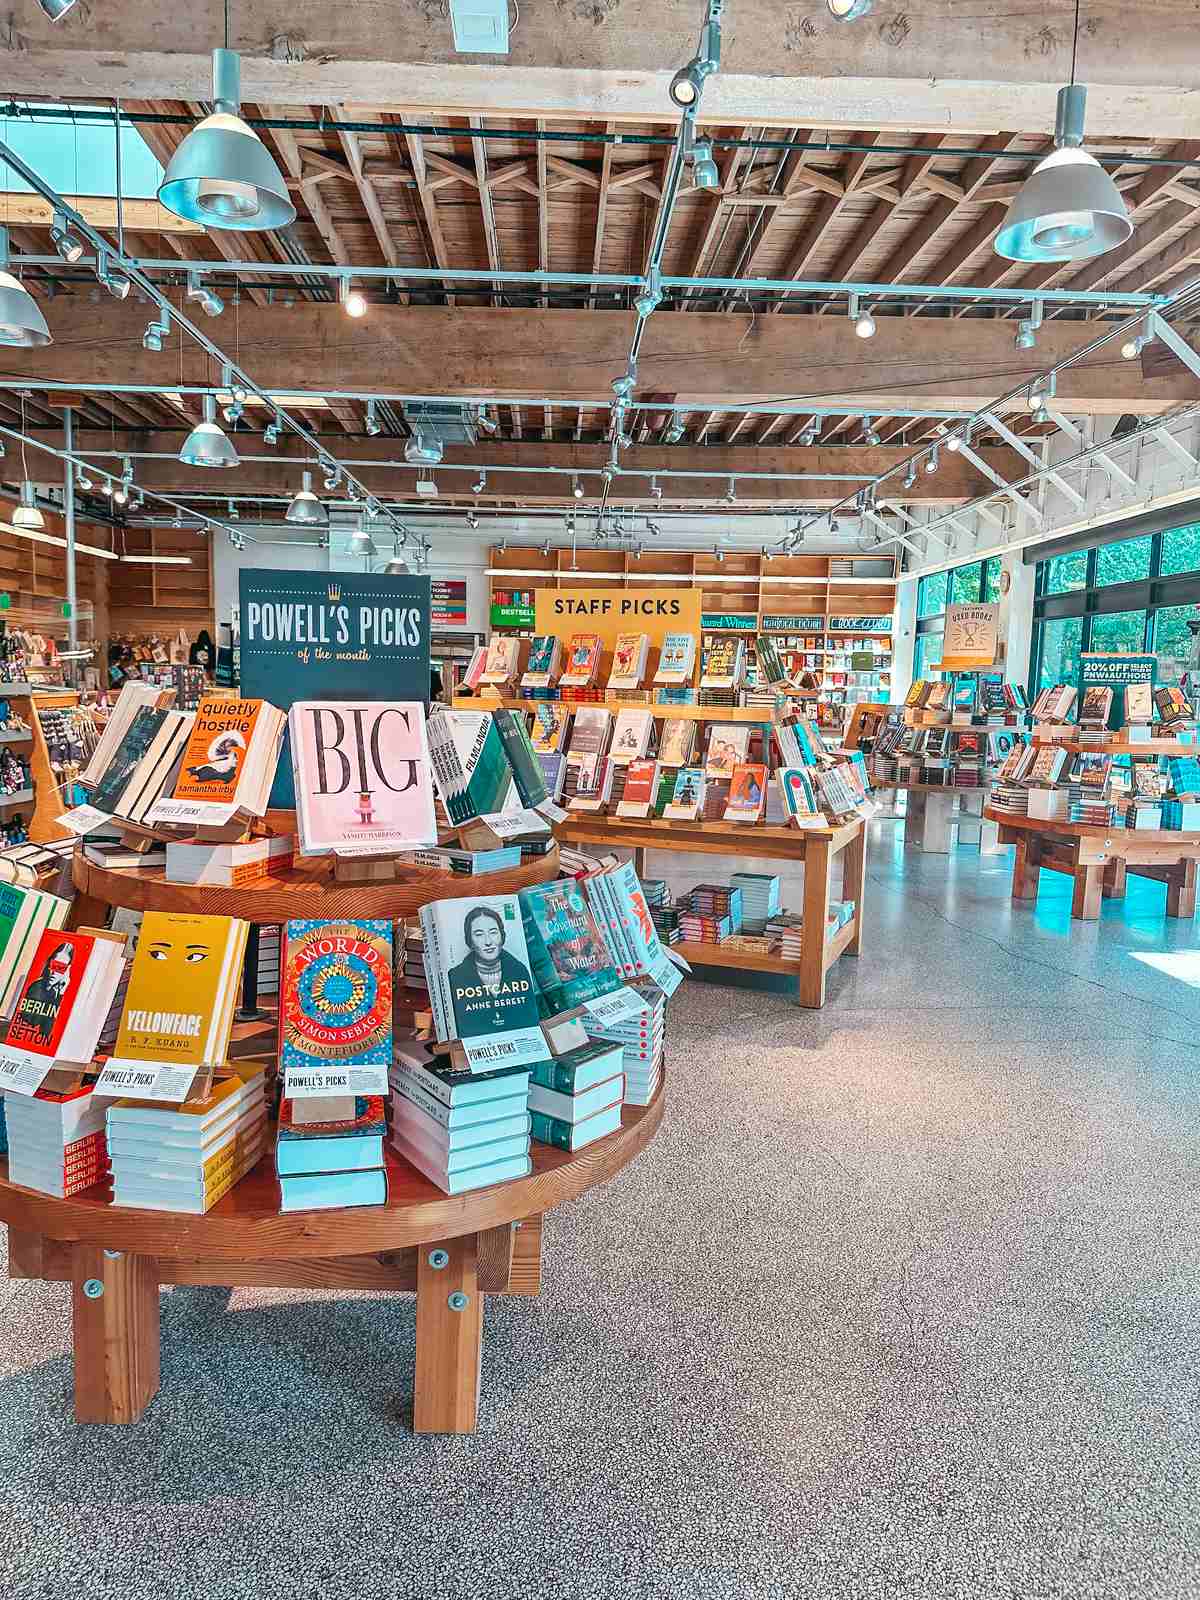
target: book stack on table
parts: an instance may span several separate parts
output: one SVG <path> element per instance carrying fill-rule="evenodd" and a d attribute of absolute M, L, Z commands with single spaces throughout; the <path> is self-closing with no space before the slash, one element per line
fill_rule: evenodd
<path fill-rule="evenodd" d="M 91 1086 L 65 1092 L 42 1090 L 32 1097 L 9 1092 L 3 1095 L 9 1151 L 9 1181 L 63 1199 L 104 1180 L 110 1167 L 105 1131 L 105 1113 L 110 1101 L 96 1097 Z"/>
<path fill-rule="evenodd" d="M 402 973 L 404 986 L 416 1004 L 423 1007 L 428 998 L 429 988 L 425 967 L 425 943 L 420 923 L 415 921 L 406 924 L 402 946 Z"/>
<path fill-rule="evenodd" d="M 625 1093 L 622 1043 L 597 1039 L 531 1066 L 528 1096 L 532 1139 L 573 1153 L 619 1128 L 621 1124 L 621 1107 Z"/>
<path fill-rule="evenodd" d="M 333 1094 L 281 1100 L 275 1162 L 281 1189 L 283 1211 L 381 1205 L 387 1200 L 387 1185 L 383 1162 L 383 1143 L 386 1125 L 383 1096 Z"/>
<path fill-rule="evenodd" d="M 741 929 L 743 910 L 741 890 L 727 885 L 701 884 L 692 889 L 680 902 L 680 923 L 684 940 L 708 943 L 719 943 Z"/>
<path fill-rule="evenodd" d="M 598 1029 L 587 1023 L 589 1033 L 594 1039 L 609 1041 L 622 1047 L 621 1069 L 625 1078 L 624 1103 L 641 1106 L 648 1105 L 656 1092 L 661 1076 L 665 1038 L 666 996 L 656 984 L 645 982 L 632 985 L 646 1002 L 647 1010 L 638 1016 Z"/>
<path fill-rule="evenodd" d="M 1167 799 L 1162 804 L 1162 828 L 1173 831 L 1200 831 L 1200 802 Z"/>
<path fill-rule="evenodd" d="M 390 1074 L 391 1143 L 394 1149 L 447 1194 L 456 1194 L 527 1175 L 530 1171 L 529 1066 L 509 1067 L 478 1073 L 455 1069 L 446 1056 L 437 1056 L 419 1040 L 396 1040 Z"/>
<path fill-rule="evenodd" d="M 1160 830 L 1163 826 L 1163 801 L 1135 799 L 1129 802 L 1124 811 L 1124 824 L 1127 828 L 1137 830 Z"/>
<path fill-rule="evenodd" d="M 988 798 L 988 805 L 995 810 L 1009 815 L 1024 816 L 1028 814 L 1029 792 L 1023 785 L 1006 781 L 998 781 L 993 785 Z"/>
<path fill-rule="evenodd" d="M 118 1099 L 109 1107 L 107 1127 L 114 1185 L 114 1204 L 203 1215 L 261 1159 L 266 1121 L 264 1069 L 248 1066 L 216 1081 L 209 1096 L 191 1103 L 167 1104 L 131 1099 Z"/>
<path fill-rule="evenodd" d="M 731 877 L 731 887 L 739 889 L 742 899 L 742 928 L 748 932 L 762 932 L 770 918 L 781 909 L 781 880 L 778 874 L 736 873 Z"/>

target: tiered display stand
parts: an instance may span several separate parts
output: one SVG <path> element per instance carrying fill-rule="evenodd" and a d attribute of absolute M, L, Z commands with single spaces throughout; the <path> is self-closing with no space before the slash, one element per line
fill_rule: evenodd
<path fill-rule="evenodd" d="M 530 1176 L 451 1198 L 388 1149 L 388 1200 L 384 1206 L 281 1214 L 273 1150 L 205 1216 L 112 1207 L 100 1186 L 64 1201 L 14 1185 L 0 1157 L 0 1217 L 10 1229 L 10 1277 L 72 1282 L 76 1420 L 83 1422 L 135 1422 L 159 1386 L 159 1287 L 162 1283 L 415 1291 L 417 1299 L 413 1426 L 417 1432 L 470 1432 L 476 1428 L 484 1293 L 537 1295 L 540 1281 L 541 1216 L 612 1177 L 646 1146 L 663 1119 L 663 1087 L 647 1108 L 624 1107 L 622 1128 L 574 1156 L 535 1142 Z M 300 861 L 295 870 L 236 888 L 168 884 L 161 869 L 105 869 L 75 855 L 72 927 L 93 923 L 111 906 L 238 915 L 255 925 L 280 923 L 290 918 L 413 917 L 426 902 L 469 894 L 506 893 L 557 875 L 556 851 L 512 870 L 469 878 L 414 868 L 389 883 L 346 885 L 335 882 L 327 858 Z M 290 813 L 276 813 L 279 826 L 295 830 Z"/>
<path fill-rule="evenodd" d="M 838 826 L 805 829 L 699 821 L 626 820 L 611 816 L 572 814 L 554 830 L 563 842 L 605 849 L 632 849 L 639 876 L 643 875 L 645 849 L 720 855 L 734 861 L 762 858 L 804 863 L 804 885 L 802 953 L 799 961 L 727 949 L 722 945 L 686 941 L 670 947 L 692 964 L 781 974 L 796 980 L 798 1004 L 814 1009 L 824 1006 L 828 971 L 842 954 L 861 954 L 866 868 L 866 825 L 860 817 Z M 825 938 L 833 863 L 841 859 L 841 898 L 855 901 L 855 916 L 831 938 Z"/>

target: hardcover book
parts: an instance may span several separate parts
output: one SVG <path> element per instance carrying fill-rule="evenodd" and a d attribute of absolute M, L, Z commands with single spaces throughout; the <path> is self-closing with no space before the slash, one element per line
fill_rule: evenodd
<path fill-rule="evenodd" d="M 262 701 L 205 696 L 197 708 L 171 797 L 161 797 L 149 811 L 147 821 L 185 824 L 227 821 L 238 809 L 256 817 L 266 809 L 285 726 L 285 714 Z"/>
<path fill-rule="evenodd" d="M 484 668 L 480 678 L 481 683 L 503 684 L 516 676 L 519 656 L 519 639 L 514 636 L 495 634 L 489 640 Z"/>
<path fill-rule="evenodd" d="M 1165 685 L 1154 689 L 1153 699 L 1161 721 L 1167 723 L 1191 719 L 1193 714 L 1192 707 L 1182 690 L 1175 686 Z"/>
<path fill-rule="evenodd" d="M 703 807 L 706 789 L 705 777 L 701 769 L 684 767 L 677 773 L 671 801 L 665 809 L 665 817 L 674 820 L 697 820 Z"/>
<path fill-rule="evenodd" d="M 512 772 L 502 744 L 499 730 L 489 712 L 461 711 L 438 706 L 431 711 L 427 725 L 428 743 L 435 781 L 451 823 L 456 825 L 508 809 L 516 794 Z"/>
<path fill-rule="evenodd" d="M 383 1140 L 387 1129 L 383 1094 L 359 1094 L 344 1097 L 345 1105 L 337 1103 L 343 1096 L 324 1102 L 291 1099 L 285 1095 L 280 1102 L 276 1149 L 276 1170 L 280 1176 L 308 1173 L 360 1171 L 383 1167 Z M 312 1119 L 305 1113 L 310 1106 L 330 1114 Z"/>
<path fill-rule="evenodd" d="M 756 639 L 757 678 L 760 686 L 779 687 L 789 684 L 790 676 L 779 655 L 775 640 L 771 635 L 759 634 Z"/>
<path fill-rule="evenodd" d="M 8 1017 L 32 964 L 43 930 L 62 928 L 70 908 L 69 901 L 28 886 L 0 883 L 0 1016 Z"/>
<path fill-rule="evenodd" d="M 139 711 L 156 707 L 164 697 L 162 689 L 157 685 L 130 678 L 122 686 L 96 747 L 78 780 L 87 787 L 94 787 L 100 780 L 124 739 Z"/>
<path fill-rule="evenodd" d="M 44 1058 L 86 1066 L 91 1062 L 124 968 L 122 943 L 87 933 L 47 929 L 41 935 L 4 1039 L 5 1046 Z"/>
<path fill-rule="evenodd" d="M 534 705 L 534 720 L 531 738 L 534 750 L 538 755 L 555 754 L 564 748 L 571 717 L 571 709 L 555 702 L 539 701 Z"/>
<path fill-rule="evenodd" d="M 624 764 L 640 759 L 646 755 L 650 747 L 654 729 L 653 714 L 647 710 L 624 707 L 618 713 L 613 731 L 611 758 L 614 762 Z"/>
<path fill-rule="evenodd" d="M 297 919 L 286 923 L 280 958 L 280 1064 L 288 1080 L 295 1074 L 326 1075 L 332 1071 L 345 1074 L 345 1093 L 375 1093 L 383 1091 L 392 1055 L 392 925 L 386 920 L 349 919 L 335 923 Z"/>
<path fill-rule="evenodd" d="M 735 687 L 740 680 L 739 669 L 744 657 L 744 642 L 731 636 L 721 636 L 714 639 L 705 649 L 702 660 L 701 687 Z"/>
<path fill-rule="evenodd" d="M 611 688 L 635 688 L 639 686 L 645 673 L 649 648 L 649 637 L 643 633 L 623 633 L 617 635 L 614 647 L 613 658 L 608 684 Z"/>
<path fill-rule="evenodd" d="M 1132 683 L 1124 686 L 1124 699 L 1123 708 L 1125 723 L 1149 723 L 1153 720 L 1154 705 L 1152 684 L 1147 683 Z"/>
<path fill-rule="evenodd" d="M 539 1024 L 539 1012 L 517 895 L 495 895 L 434 901 L 420 908 L 420 923 L 425 936 L 425 961 L 438 1039 L 461 1042 L 469 1066 L 483 1070 L 526 1063 L 545 1058 L 546 1048 Z"/>
<path fill-rule="evenodd" d="M 1110 686 L 1091 684 L 1085 687 L 1078 715 L 1079 724 L 1106 726 L 1113 701 L 1113 691 Z"/>
<path fill-rule="evenodd" d="M 423 702 L 318 702 L 296 701 L 288 715 L 301 854 L 382 855 L 436 843 L 431 767 Z"/>
<path fill-rule="evenodd" d="M 576 767 L 576 788 L 568 803 L 568 809 L 598 811 L 606 805 L 611 797 L 614 778 L 614 763 L 609 759 L 599 755 L 591 755 L 580 760 Z"/>
<path fill-rule="evenodd" d="M 91 803 L 98 811 L 130 817 L 147 784 L 151 781 L 163 756 L 181 734 L 186 740 L 191 714 L 143 707 L 136 715 L 95 789 Z"/>
<path fill-rule="evenodd" d="M 760 820 L 764 805 L 768 774 L 768 768 L 762 764 L 739 764 L 734 769 L 730 784 L 729 794 L 723 820 L 739 822 L 756 822 Z"/>
<path fill-rule="evenodd" d="M 695 636 L 689 633 L 668 633 L 662 644 L 654 682 L 663 684 L 676 685 L 692 682 L 695 665 L 696 645 Z"/>
<path fill-rule="evenodd" d="M 787 767 L 778 769 L 775 775 L 789 821 L 801 827 L 815 827 L 824 826 L 826 821 L 819 802 L 816 784 L 810 772 L 805 767 Z"/>
<path fill-rule="evenodd" d="M 148 911 L 143 916 L 114 1052 L 100 1077 L 103 1092 L 130 1094 L 153 1086 L 156 1078 L 177 1092 L 162 1097 L 183 1099 L 199 1067 L 221 1065 L 226 1059 L 234 1010 L 238 1000 L 248 924 L 232 917 Z M 179 1075 L 151 1073 L 147 1084 L 145 1068 L 156 1065 L 180 1069 Z"/>
<path fill-rule="evenodd" d="M 603 707 L 583 706 L 576 709 L 568 752 L 569 759 L 574 762 L 588 756 L 602 756 L 607 748 L 612 722 L 612 713 Z"/>
<path fill-rule="evenodd" d="M 532 641 L 526 670 L 521 679 L 522 686 L 533 687 L 547 687 L 558 674 L 561 646 L 559 639 L 553 635 L 534 636 Z"/>
<path fill-rule="evenodd" d="M 664 720 L 663 733 L 659 753 L 659 762 L 662 767 L 686 767 L 694 755 L 696 723 L 688 718 L 680 717 L 676 719 Z"/>
<path fill-rule="evenodd" d="M 600 636 L 595 634 L 579 633 L 571 637 L 567 647 L 565 668 L 560 681 L 570 686 L 577 687 L 587 686 L 593 682 L 599 670 L 603 646 Z"/>
<path fill-rule="evenodd" d="M 522 890 L 518 896 L 528 951 L 538 989 L 539 1014 L 548 1017 L 620 987 L 622 980 L 608 957 L 607 949 L 579 885 L 574 879 L 563 879 Z"/>
<path fill-rule="evenodd" d="M 493 716 L 522 806 L 536 808 L 548 798 L 547 787 L 522 714 L 508 708 L 500 708 L 494 711 Z"/>
<path fill-rule="evenodd" d="M 751 728 L 747 725 L 714 723 L 710 727 L 705 764 L 705 775 L 708 779 L 732 777 L 735 766 L 746 761 L 749 745 Z"/>
<path fill-rule="evenodd" d="M 649 816 L 657 790 L 660 764 L 653 760 L 638 760 L 630 763 L 626 769 L 626 778 L 624 790 L 615 812 L 619 817 L 644 818 Z"/>

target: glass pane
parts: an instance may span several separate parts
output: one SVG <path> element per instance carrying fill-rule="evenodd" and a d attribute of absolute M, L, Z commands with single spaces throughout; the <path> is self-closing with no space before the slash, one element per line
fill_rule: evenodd
<path fill-rule="evenodd" d="M 1090 650 L 1101 652 L 1140 652 L 1143 648 L 1146 610 L 1136 610 L 1094 615 L 1091 619 Z"/>
<path fill-rule="evenodd" d="M 919 621 L 938 614 L 945 610 L 948 573 L 943 572 L 919 580 L 917 614 Z"/>
<path fill-rule="evenodd" d="M 39 115 L 36 121 L 5 117 L 4 138 L 41 177 L 66 195 L 116 196 L 116 129 L 110 124 L 75 121 L 71 106 L 62 106 L 58 116 Z M 121 190 L 126 198 L 154 198 L 164 172 L 135 125 L 124 123 L 121 128 Z M 32 187 L 18 174 L 6 171 L 7 187 L 27 193 Z"/>
<path fill-rule="evenodd" d="M 1187 618 L 1196 619 L 1197 610 L 1192 604 L 1159 608 L 1153 615 L 1153 649 L 1158 659 L 1157 678 L 1158 683 L 1178 683 L 1186 667 L 1191 647 L 1192 637 L 1185 624 Z"/>
<path fill-rule="evenodd" d="M 1040 672 L 1037 688 L 1041 688 L 1058 683 L 1077 683 L 1079 660 L 1082 641 L 1083 617 L 1066 617 L 1043 622 Z"/>
<path fill-rule="evenodd" d="M 1151 536 L 1147 535 L 1122 541 L 1098 548 L 1096 554 L 1096 569 L 1095 584 L 1100 586 L 1143 579 L 1149 576 L 1151 553 Z"/>
<path fill-rule="evenodd" d="M 1160 571 L 1163 576 L 1200 570 L 1200 524 L 1191 524 L 1165 531 L 1162 538 L 1162 551 Z"/>
<path fill-rule="evenodd" d="M 914 660 L 914 678 L 940 677 L 939 673 L 930 671 L 930 662 L 940 662 L 944 635 L 940 632 L 922 634 L 917 636 Z"/>
<path fill-rule="evenodd" d="M 981 563 L 975 563 L 968 566 L 956 569 L 952 573 L 952 581 L 949 599 L 951 603 L 977 603 L 980 595 Z"/>
<path fill-rule="evenodd" d="M 1046 565 L 1045 592 L 1048 596 L 1084 588 L 1086 577 L 1087 551 L 1077 551 L 1052 558 Z M 1064 681 L 1059 679 L 1049 679 L 1050 682 Z"/>
<path fill-rule="evenodd" d="M 999 585 L 1001 566 L 1001 557 L 991 557 L 984 564 L 983 597 L 984 602 L 997 602 L 1000 598 L 1000 589 Z"/>

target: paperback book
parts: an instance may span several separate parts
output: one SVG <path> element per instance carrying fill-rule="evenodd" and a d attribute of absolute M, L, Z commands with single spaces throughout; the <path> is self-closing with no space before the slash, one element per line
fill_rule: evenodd
<path fill-rule="evenodd" d="M 95 789 L 89 806 L 77 810 L 106 817 L 117 816 L 132 822 L 145 822 L 154 804 L 173 783 L 190 735 L 194 714 L 165 709 L 142 708 L 137 714 Z"/>
<path fill-rule="evenodd" d="M 572 636 L 566 649 L 565 667 L 560 680 L 563 684 L 574 687 L 583 687 L 593 683 L 599 671 L 603 646 L 600 636 L 596 634 L 580 633 Z"/>
<path fill-rule="evenodd" d="M 80 774 L 78 782 L 86 788 L 93 789 L 100 780 L 124 739 L 139 711 L 157 707 L 166 696 L 158 685 L 130 678 L 122 686 L 92 755 Z"/>
<path fill-rule="evenodd" d="M 45 930 L 62 928 L 70 908 L 70 901 L 32 887 L 0 882 L 0 1017 L 10 1017 L 18 994 L 25 981 Z"/>
<path fill-rule="evenodd" d="M 614 762 L 627 763 L 644 758 L 650 749 L 654 728 L 653 716 L 651 711 L 625 707 L 619 711 L 613 731 L 611 757 Z"/>
<path fill-rule="evenodd" d="M 516 636 L 493 634 L 488 644 L 484 668 L 480 678 L 481 683 L 501 685 L 516 677 L 518 665 L 520 641 Z"/>
<path fill-rule="evenodd" d="M 428 744 L 435 782 L 451 823 L 456 826 L 476 817 L 506 811 L 517 799 L 511 767 L 504 751 L 498 727 L 489 712 L 451 710 L 438 705 L 430 713 L 427 724 Z"/>
<path fill-rule="evenodd" d="M 735 766 L 731 780 L 729 794 L 724 814 L 724 820 L 733 822 L 756 823 L 761 819 L 768 780 L 768 770 L 765 765 L 748 763 Z"/>
<path fill-rule="evenodd" d="M 690 718 L 680 717 L 674 719 L 664 720 L 663 733 L 659 751 L 659 764 L 665 768 L 686 767 L 692 760 L 695 747 L 696 723 Z"/>
<path fill-rule="evenodd" d="M 676 775 L 672 798 L 664 813 L 667 819 L 693 821 L 699 819 L 704 803 L 706 788 L 705 776 L 701 768 L 683 767 Z"/>
<path fill-rule="evenodd" d="M 298 833 L 302 855 L 334 854 L 352 857 L 386 855 L 437 843 L 430 755 L 424 705 L 416 702 L 296 702 L 288 714 Z"/>
<path fill-rule="evenodd" d="M 544 776 L 538 761 L 538 755 L 532 744 L 523 715 L 511 709 L 500 708 L 494 711 L 493 716 L 522 807 L 537 808 L 549 798 Z"/>
<path fill-rule="evenodd" d="M 637 760 L 631 762 L 626 769 L 624 792 L 616 808 L 616 816 L 630 818 L 645 818 L 650 815 L 657 789 L 660 767 L 659 763 L 653 760 Z"/>
<path fill-rule="evenodd" d="M 694 635 L 689 633 L 668 633 L 663 641 L 654 680 L 655 684 L 674 685 L 691 684 L 694 674 L 696 651 L 696 640 Z"/>
<path fill-rule="evenodd" d="M 723 724 L 715 723 L 710 725 L 705 763 L 705 776 L 709 779 L 720 778 L 731 779 L 736 765 L 747 761 L 751 728 L 744 724 Z"/>
<path fill-rule="evenodd" d="M 571 717 L 571 708 L 556 702 L 539 701 L 534 706 L 531 739 L 534 750 L 539 755 L 556 754 L 564 750 Z"/>
<path fill-rule="evenodd" d="M 649 637 L 643 633 L 623 633 L 617 635 L 614 647 L 613 658 L 608 684 L 609 689 L 633 689 L 639 687 L 645 674 L 649 649 Z"/>
<path fill-rule="evenodd" d="M 42 933 L 0 1048 L 0 1088 L 26 1095 L 33 1095 L 56 1064 L 88 1070 L 124 969 L 123 939 L 97 934 L 48 928 Z"/>
<path fill-rule="evenodd" d="M 567 878 L 521 890 L 518 896 L 528 952 L 538 991 L 539 1013 L 547 1018 L 621 987 L 622 980 L 611 960 L 581 888 L 575 880 Z"/>
<path fill-rule="evenodd" d="M 384 920 L 349 919 L 335 923 L 297 919 L 286 923 L 281 954 L 280 1018 L 280 1059 L 286 1095 L 294 1099 L 312 1096 L 382 1094 L 386 1089 L 388 1068 L 392 1057 L 392 1016 L 393 998 L 391 922 Z"/>
<path fill-rule="evenodd" d="M 555 635 L 542 635 L 533 637 L 526 669 L 520 680 L 522 687 L 547 688 L 558 674 L 561 650 L 560 640 Z"/>

